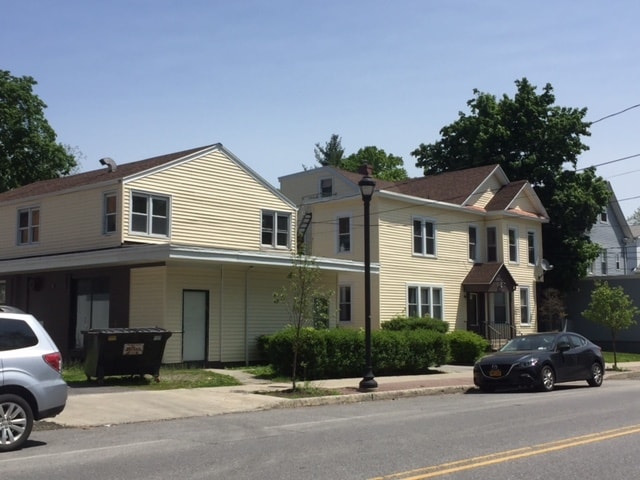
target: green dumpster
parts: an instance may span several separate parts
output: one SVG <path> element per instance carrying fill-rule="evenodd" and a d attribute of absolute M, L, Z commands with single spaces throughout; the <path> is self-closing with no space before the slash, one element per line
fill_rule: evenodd
<path fill-rule="evenodd" d="M 156 327 L 148 327 L 146 328 L 117 328 L 93 329 L 82 332 L 84 336 L 85 358 L 84 368 L 88 379 L 96 378 L 98 383 L 102 384 L 105 376 L 138 375 L 142 376 L 146 374 L 153 376 L 155 380 L 159 382 L 159 372 L 166 342 L 171 335 L 170 331 Z"/>

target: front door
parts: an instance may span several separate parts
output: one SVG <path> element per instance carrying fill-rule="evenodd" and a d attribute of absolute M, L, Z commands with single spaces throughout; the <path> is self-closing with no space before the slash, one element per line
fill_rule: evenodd
<path fill-rule="evenodd" d="M 183 325 L 182 360 L 185 362 L 205 362 L 208 342 L 208 309 L 209 295 L 208 291 L 194 290 L 183 290 Z"/>

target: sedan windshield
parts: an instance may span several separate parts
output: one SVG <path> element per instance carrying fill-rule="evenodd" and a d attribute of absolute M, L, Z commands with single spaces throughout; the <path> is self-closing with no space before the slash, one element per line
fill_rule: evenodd
<path fill-rule="evenodd" d="M 540 350 L 547 351 L 552 349 L 554 343 L 555 335 L 533 335 L 531 336 L 522 336 L 514 338 L 502 347 L 499 351 L 523 351 Z"/>

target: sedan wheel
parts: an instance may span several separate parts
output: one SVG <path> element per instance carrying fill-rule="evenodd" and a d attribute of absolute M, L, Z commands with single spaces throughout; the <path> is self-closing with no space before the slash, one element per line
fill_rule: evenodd
<path fill-rule="evenodd" d="M 555 374 L 553 370 L 548 364 L 542 367 L 540 374 L 540 382 L 539 384 L 540 390 L 549 392 L 553 390 L 555 383 Z"/>
<path fill-rule="evenodd" d="M 600 363 L 594 362 L 591 367 L 590 372 L 591 370 L 591 377 L 587 381 L 590 387 L 598 387 L 602 385 L 604 373 L 603 374 L 603 369 Z"/>
<path fill-rule="evenodd" d="M 12 394 L 0 395 L 0 451 L 8 451 L 20 448 L 27 440 L 31 432 L 34 420 L 32 411 L 28 403 L 20 397 Z"/>

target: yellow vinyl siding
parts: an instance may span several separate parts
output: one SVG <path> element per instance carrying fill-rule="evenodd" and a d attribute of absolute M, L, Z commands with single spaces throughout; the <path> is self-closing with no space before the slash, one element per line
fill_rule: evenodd
<path fill-rule="evenodd" d="M 123 200 L 125 240 L 161 243 L 186 244 L 197 246 L 211 246 L 241 250 L 261 250 L 261 212 L 266 209 L 291 213 L 292 233 L 296 224 L 295 210 L 221 152 L 214 152 L 209 154 L 129 182 L 125 185 Z M 131 192 L 137 192 L 170 197 L 170 239 L 133 234 L 129 230 Z M 290 246 L 295 247 L 295 236 L 293 232 Z"/>
<path fill-rule="evenodd" d="M 4 227 L 0 232 L 0 257 L 5 258 L 17 257 L 25 255 L 40 255 L 107 247 L 120 245 L 119 234 L 103 235 L 104 210 L 103 199 L 105 192 L 114 192 L 114 189 L 86 189 L 42 198 L 35 201 L 27 201 L 1 206 L 0 211 L 0 222 Z M 30 245 L 17 245 L 18 211 L 27 208 L 39 207 L 40 213 L 39 243 Z"/>
<path fill-rule="evenodd" d="M 495 195 L 496 193 L 503 185 L 495 175 L 493 175 L 486 180 L 478 190 L 470 199 L 467 204 L 467 205 L 476 207 L 480 208 L 484 208 Z"/>
<path fill-rule="evenodd" d="M 425 207 L 410 207 L 399 202 L 384 201 L 379 203 L 381 214 L 378 220 L 380 234 L 379 239 L 380 262 L 381 266 L 380 279 L 380 317 L 381 323 L 399 315 L 406 315 L 407 287 L 411 285 L 417 285 L 438 287 L 443 289 L 443 309 L 444 319 L 450 323 L 452 331 L 456 325 L 456 321 L 462 314 L 464 305 L 461 301 L 461 285 L 472 266 L 468 259 L 468 242 L 467 225 L 472 222 L 477 223 L 478 218 L 468 214 Z M 413 240 L 412 221 L 414 217 L 425 217 L 435 221 L 436 237 L 436 257 L 413 255 Z"/>
<path fill-rule="evenodd" d="M 151 267 L 131 269 L 130 286 L 130 299 L 129 326 L 133 328 L 148 327 L 157 327 L 164 328 L 173 332 L 166 345 L 163 358 L 163 363 L 176 363 L 181 361 L 181 328 L 176 328 L 175 324 L 169 321 L 166 314 L 167 310 L 167 268 L 163 266 Z"/>

